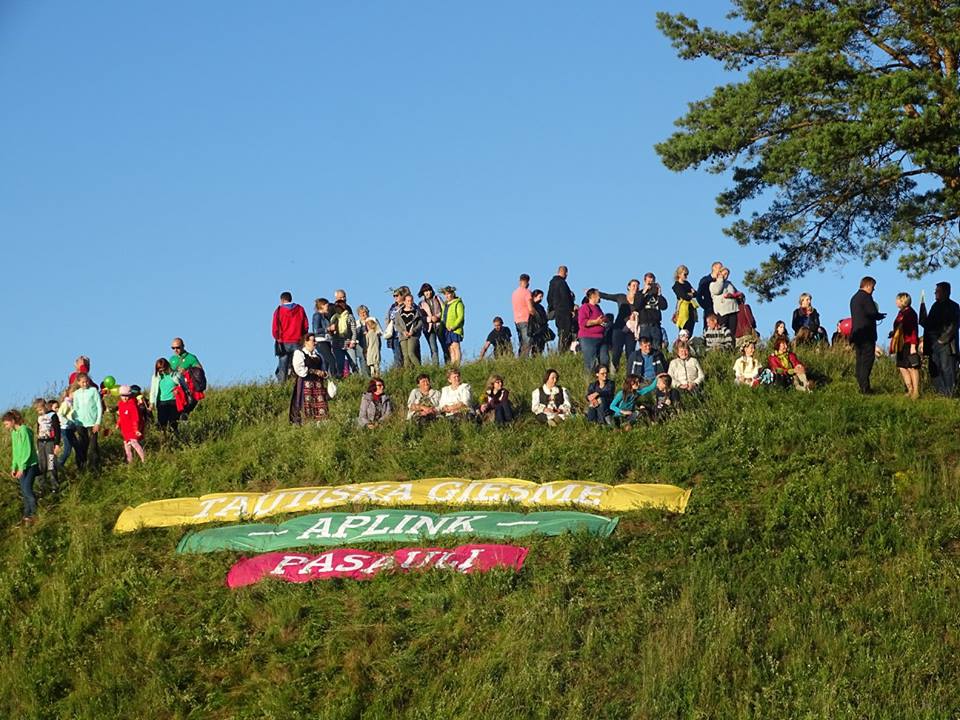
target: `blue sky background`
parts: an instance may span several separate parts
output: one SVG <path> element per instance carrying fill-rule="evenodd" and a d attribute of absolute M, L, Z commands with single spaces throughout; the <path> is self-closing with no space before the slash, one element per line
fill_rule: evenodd
<path fill-rule="evenodd" d="M 147 384 L 155 358 L 168 355 L 171 336 L 182 335 L 218 384 L 263 378 L 274 370 L 269 322 L 280 291 L 289 288 L 304 305 L 343 286 L 354 306 L 364 302 L 382 317 L 396 284 L 455 284 L 467 305 L 466 354 L 476 355 L 495 313 L 509 318 L 509 296 L 521 271 L 543 289 L 560 262 L 571 266 L 571 287 L 619 291 L 630 277 L 654 270 L 665 285 L 681 261 L 699 278 L 716 257 L 731 266 L 735 283 L 765 252 L 741 248 L 721 234 L 713 200 L 724 181 L 704 173 L 673 174 L 660 165 L 652 146 L 669 135 L 686 105 L 730 78 L 711 62 L 681 62 L 654 26 L 656 8 L 682 12 L 720 23 L 727 4 L 704 0 L 641 2 L 202 2 L 146 3 L 6 0 L 0 3 L 0 233 L 5 271 L 5 306 L 0 323 L 0 404 L 18 403 L 64 380 L 77 354 L 92 355 L 95 379 L 111 372 L 120 382 Z M 763 333 L 791 312 L 800 290 L 811 291 L 829 329 L 843 316 L 863 268 L 855 264 L 794 282 L 787 297 L 771 304 L 752 303 Z M 921 285 L 902 280 L 892 264 L 874 266 L 881 309 L 890 311 L 897 291 L 919 292 Z"/>

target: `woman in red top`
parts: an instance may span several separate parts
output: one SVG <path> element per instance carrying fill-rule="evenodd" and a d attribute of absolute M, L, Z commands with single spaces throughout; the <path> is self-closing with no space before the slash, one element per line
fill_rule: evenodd
<path fill-rule="evenodd" d="M 896 297 L 896 302 L 899 312 L 894 322 L 894 336 L 891 346 L 891 350 L 896 356 L 896 363 L 906 388 L 906 394 L 912 399 L 918 399 L 919 392 L 920 357 L 918 353 L 918 314 L 913 310 L 911 296 L 907 293 L 899 293 Z"/>
<path fill-rule="evenodd" d="M 790 349 L 787 337 L 780 335 L 773 342 L 773 351 L 768 358 L 768 367 L 772 371 L 775 383 L 784 388 L 794 387 L 800 390 L 807 391 L 811 389 L 809 382 L 806 376 L 805 369 L 796 356 Z"/>
<path fill-rule="evenodd" d="M 605 314 L 599 306 L 600 298 L 600 291 L 595 288 L 589 288 L 586 294 L 586 302 L 581 305 L 578 311 L 578 335 L 585 368 L 590 375 L 594 374 L 597 364 L 601 366 L 607 366 L 609 362 L 607 346 L 605 342 L 606 328 Z"/>

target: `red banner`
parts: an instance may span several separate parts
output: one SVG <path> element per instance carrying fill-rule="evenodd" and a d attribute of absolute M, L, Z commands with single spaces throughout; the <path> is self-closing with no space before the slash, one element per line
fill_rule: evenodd
<path fill-rule="evenodd" d="M 252 584 L 266 577 L 273 577 L 297 583 L 320 579 L 342 578 L 369 579 L 380 572 L 390 570 L 404 572 L 429 568 L 444 569 L 461 573 L 483 572 L 499 566 L 520 570 L 528 552 L 526 548 L 507 545 L 470 544 L 449 549 L 437 548 L 403 548 L 387 554 L 364 550 L 336 548 L 317 555 L 288 552 L 272 552 L 241 560 L 229 570 L 226 581 L 230 589 Z"/>

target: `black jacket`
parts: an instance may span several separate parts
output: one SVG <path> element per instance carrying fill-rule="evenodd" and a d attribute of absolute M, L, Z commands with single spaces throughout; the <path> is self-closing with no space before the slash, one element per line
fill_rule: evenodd
<path fill-rule="evenodd" d="M 853 344 L 859 344 L 876 343 L 878 337 L 876 323 L 883 319 L 884 315 L 879 312 L 871 294 L 861 289 L 851 297 L 850 308 L 852 323 L 852 329 L 850 339 Z"/>
<path fill-rule="evenodd" d="M 795 335 L 804 325 L 804 321 L 808 316 L 804 315 L 799 307 L 793 313 L 791 326 Z M 809 322 L 808 327 L 811 333 L 816 336 L 821 325 L 820 322 L 819 313 L 814 309 L 809 316 Z"/>
<path fill-rule="evenodd" d="M 709 274 L 700 279 L 697 287 L 696 298 L 699 305 L 703 310 L 704 317 L 714 312 L 712 296 L 709 286 L 715 279 Z"/>
<path fill-rule="evenodd" d="M 928 314 L 919 321 L 920 325 L 924 328 L 924 348 L 925 354 L 929 355 L 934 344 L 948 345 L 952 354 L 958 354 L 958 326 L 960 326 L 960 306 L 952 300 L 948 299 L 934 302 Z"/>
<path fill-rule="evenodd" d="M 636 302 L 641 308 L 638 313 L 638 325 L 654 325 L 659 326 L 662 318 L 662 311 L 667 309 L 668 303 L 666 299 L 662 294 L 658 294 L 655 288 L 651 288 L 647 293 L 641 291 L 638 295 Z"/>
<path fill-rule="evenodd" d="M 551 280 L 549 284 L 547 296 L 547 304 L 548 312 L 552 312 L 555 317 L 569 317 L 573 311 L 574 303 L 574 295 L 570 289 L 565 279 L 556 274 Z"/>

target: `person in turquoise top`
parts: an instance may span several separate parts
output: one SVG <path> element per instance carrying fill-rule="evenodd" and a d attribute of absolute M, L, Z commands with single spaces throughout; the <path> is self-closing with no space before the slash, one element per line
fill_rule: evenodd
<path fill-rule="evenodd" d="M 103 415 L 103 404 L 99 390 L 92 382 L 87 374 L 80 372 L 76 377 L 76 381 L 79 386 L 71 395 L 74 411 L 74 419 L 77 424 L 75 435 L 76 443 L 74 447 L 77 460 L 77 467 L 82 470 L 87 467 L 95 471 L 99 466 L 99 452 L 98 443 L 100 427 Z"/>
<path fill-rule="evenodd" d="M 442 321 L 444 329 L 444 337 L 445 343 L 449 350 L 449 359 L 451 365 L 461 365 L 461 350 L 460 345 L 464 336 L 465 314 L 463 300 L 456 296 L 456 287 L 447 286 L 441 289 L 446 300 L 442 312 Z"/>
<path fill-rule="evenodd" d="M 4 427 L 11 432 L 11 447 L 12 453 L 11 476 L 19 482 L 23 509 L 23 516 L 20 522 L 20 526 L 32 524 L 35 520 L 36 510 L 36 499 L 33 489 L 33 484 L 38 471 L 38 459 L 34 443 L 34 438 L 30 428 L 25 425 L 22 417 L 19 412 L 12 410 L 3 415 L 2 420 Z"/>
<path fill-rule="evenodd" d="M 195 367 L 202 367 L 197 357 L 193 354 L 185 350 L 185 345 L 182 338 L 176 337 L 171 342 L 171 348 L 174 353 L 169 359 L 170 366 L 173 371 L 177 372 Z"/>
<path fill-rule="evenodd" d="M 641 389 L 641 378 L 635 374 L 628 374 L 625 379 L 622 390 L 617 393 L 610 405 L 611 417 L 622 427 L 629 428 L 639 420 L 647 417 L 647 409 L 639 403 L 641 397 L 652 392 L 656 389 L 656 381 Z"/>
<path fill-rule="evenodd" d="M 159 358 L 156 362 L 150 390 L 150 405 L 156 412 L 157 424 L 160 429 L 170 427 L 175 433 L 180 417 L 180 411 L 177 406 L 177 389 L 181 387 L 179 376 L 173 372 L 170 362 L 165 358 Z"/>

